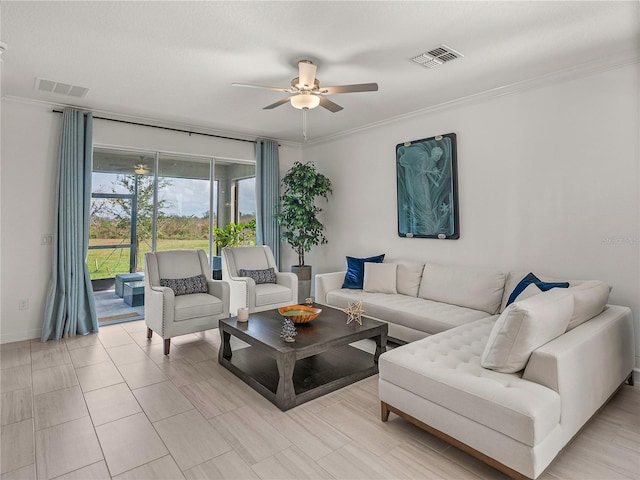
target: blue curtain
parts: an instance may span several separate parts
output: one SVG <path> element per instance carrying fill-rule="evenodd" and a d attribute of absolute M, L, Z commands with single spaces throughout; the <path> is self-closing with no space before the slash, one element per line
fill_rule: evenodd
<path fill-rule="evenodd" d="M 257 140 L 256 145 L 256 198 L 257 202 L 256 229 L 256 244 L 261 245 L 268 245 L 272 251 L 277 264 L 280 269 L 280 227 L 274 216 L 279 210 L 280 187 L 278 143 L 272 140 Z"/>
<path fill-rule="evenodd" d="M 86 261 L 88 247 L 92 165 L 92 114 L 68 108 L 63 111 L 63 121 L 59 157 L 59 168 L 52 274 L 45 312 L 41 341 L 60 339 L 64 336 L 82 335 L 98 331 L 98 326 L 93 291 Z"/>

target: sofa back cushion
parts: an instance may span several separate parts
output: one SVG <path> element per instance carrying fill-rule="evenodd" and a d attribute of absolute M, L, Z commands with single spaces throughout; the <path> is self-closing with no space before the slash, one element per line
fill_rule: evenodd
<path fill-rule="evenodd" d="M 567 289 L 553 289 L 521 301 L 517 301 L 508 306 L 498 319 L 493 327 L 481 358 L 481 367 L 504 373 L 514 373 L 524 369 L 533 351 L 564 333 L 573 313 L 574 297 Z"/>
<path fill-rule="evenodd" d="M 504 292 L 500 309 L 500 313 L 504 311 L 506 307 L 510 296 L 518 285 L 530 272 L 528 271 L 516 271 L 512 272 L 508 272 L 506 278 Z M 569 288 L 578 286 L 586 282 L 585 280 L 572 280 L 564 278 L 558 278 L 540 274 L 534 271 L 536 277 L 543 282 L 552 283 L 565 282 L 569 282 Z"/>
<path fill-rule="evenodd" d="M 544 282 L 531 272 L 519 282 L 509 296 L 505 309 L 510 304 L 518 300 L 523 300 L 530 297 L 547 291 L 553 288 L 569 288 L 569 282 Z"/>
<path fill-rule="evenodd" d="M 585 281 L 574 287 L 571 287 L 567 290 L 574 296 L 574 308 L 572 316 L 566 330 L 570 330 L 574 328 L 601 313 L 604 309 L 609 298 L 610 290 L 609 286 L 603 282 L 596 280 Z"/>
<path fill-rule="evenodd" d="M 569 286 L 568 291 L 574 295 L 574 312 L 567 328 L 568 331 L 601 313 L 608 301 L 611 287 L 602 281 L 596 280 L 569 280 L 556 278 L 544 275 L 537 275 L 538 278 L 544 282 L 558 282 L 569 281 Z M 527 274 L 527 272 L 508 272 L 500 312 L 504 311 L 509 298 L 518 284 Z M 538 294 L 543 293 L 534 287 L 529 286 L 522 294 L 518 296 L 519 300 Z"/>
<path fill-rule="evenodd" d="M 498 312 L 503 294 L 505 279 L 505 274 L 500 271 L 468 267 L 444 265 L 426 262 L 418 293 L 420 298 L 461 306 L 483 311 L 492 315 Z"/>
<path fill-rule="evenodd" d="M 389 259 L 384 262 L 397 264 L 396 279 L 396 283 L 397 293 L 414 297 L 417 297 L 424 268 L 424 263 L 407 260 L 397 259 Z"/>

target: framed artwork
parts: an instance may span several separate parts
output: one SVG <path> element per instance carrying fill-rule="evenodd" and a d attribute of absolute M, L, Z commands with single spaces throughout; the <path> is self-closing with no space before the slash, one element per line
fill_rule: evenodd
<path fill-rule="evenodd" d="M 459 239 L 459 229 L 457 171 L 456 140 L 455 132 L 414 141 L 401 143 L 396 146 L 397 191 L 398 236 L 407 237 L 450 239 Z"/>

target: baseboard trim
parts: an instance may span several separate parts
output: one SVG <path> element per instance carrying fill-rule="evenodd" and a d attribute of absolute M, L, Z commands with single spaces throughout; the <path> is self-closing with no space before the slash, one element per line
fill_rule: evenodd
<path fill-rule="evenodd" d="M 640 368 L 634 368 L 632 374 L 633 372 L 633 376 L 635 382 L 636 381 L 640 382 Z"/>
<path fill-rule="evenodd" d="M 11 343 L 20 341 L 29 340 L 40 338 L 42 332 L 42 328 L 38 328 L 4 335 L 0 335 L 0 344 Z"/>

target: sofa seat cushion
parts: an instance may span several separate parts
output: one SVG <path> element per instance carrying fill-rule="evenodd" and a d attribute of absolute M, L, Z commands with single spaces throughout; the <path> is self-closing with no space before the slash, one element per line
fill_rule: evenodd
<path fill-rule="evenodd" d="M 456 413 L 532 447 L 538 444 L 559 424 L 561 403 L 557 392 L 536 383 L 522 379 L 518 374 L 504 374 L 485 369 L 480 366 L 480 359 L 497 316 L 494 316 L 452 329 L 442 333 L 396 348 L 381 355 L 379 362 L 380 378 Z"/>
<path fill-rule="evenodd" d="M 395 295 L 365 292 L 361 290 L 342 289 L 330 291 L 327 295 L 329 305 L 339 308 L 344 308 L 351 302 L 362 300 L 365 315 L 430 334 L 438 333 L 488 316 L 486 312 L 399 294 Z"/>
<path fill-rule="evenodd" d="M 292 299 L 292 290 L 282 285 L 266 283 L 264 284 L 258 284 L 255 286 L 256 302 L 256 306 L 262 306 L 279 303 L 290 301 L 295 301 L 298 299 Z"/>
<path fill-rule="evenodd" d="M 212 295 L 204 293 L 193 294 L 176 296 L 174 300 L 175 312 L 175 321 L 177 322 L 185 320 L 219 314 L 223 313 L 223 304 L 222 300 Z"/>

